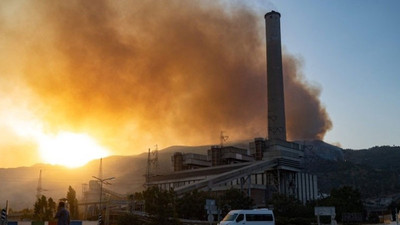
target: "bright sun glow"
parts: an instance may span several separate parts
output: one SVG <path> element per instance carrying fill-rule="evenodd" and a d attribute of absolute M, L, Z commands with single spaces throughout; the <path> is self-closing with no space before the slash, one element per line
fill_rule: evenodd
<path fill-rule="evenodd" d="M 44 163 L 61 165 L 66 166 L 71 168 L 83 166 L 88 162 L 94 159 L 105 157 L 110 155 L 110 151 L 107 149 L 99 145 L 93 138 L 86 134 L 82 133 L 65 132 L 60 132 L 56 134 L 51 134 L 44 132 L 42 121 L 37 120 L 27 109 L 15 107 L 9 110 L 0 112 L 0 115 L 3 121 L 0 121 L 0 128 L 3 122 L 5 127 L 12 130 L 19 136 L 35 142 L 37 143 L 39 153 Z"/>
<path fill-rule="evenodd" d="M 46 163 L 55 164 L 66 166 L 72 168 L 82 166 L 91 160 L 100 158 L 105 157 L 109 155 L 109 151 L 105 148 L 101 146 L 93 139 L 89 136 L 85 134 L 79 134 L 68 132 L 62 132 L 54 136 L 50 136 L 44 135 L 39 138 L 39 148 L 41 155 L 43 159 Z"/>

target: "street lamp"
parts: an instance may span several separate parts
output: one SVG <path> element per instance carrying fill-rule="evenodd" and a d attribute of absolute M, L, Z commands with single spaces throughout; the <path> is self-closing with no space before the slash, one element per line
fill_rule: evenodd
<path fill-rule="evenodd" d="M 115 179 L 115 177 L 105 178 L 106 179 L 99 178 L 95 176 L 91 176 L 100 182 L 100 200 L 99 207 L 100 211 L 99 218 L 100 220 L 102 217 L 101 218 L 102 212 L 102 191 L 103 183 L 106 184 L 111 184 L 107 182 L 107 181 Z M 101 221 L 99 220 L 99 224 L 101 224 Z"/>

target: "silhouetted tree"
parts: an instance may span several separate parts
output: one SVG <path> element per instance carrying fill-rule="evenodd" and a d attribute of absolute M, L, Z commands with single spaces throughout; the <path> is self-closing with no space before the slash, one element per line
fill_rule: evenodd
<path fill-rule="evenodd" d="M 138 216 L 131 214 L 128 213 L 121 215 L 118 217 L 118 221 L 117 224 L 120 225 L 134 225 L 138 224 L 142 225 L 143 223 L 144 222 L 140 220 Z"/>
<path fill-rule="evenodd" d="M 177 209 L 179 217 L 179 218 L 192 219 L 201 220 L 205 220 L 207 215 L 207 213 L 204 207 L 206 202 L 206 199 L 210 198 L 209 194 L 207 192 L 199 191 L 195 190 L 195 191 L 187 193 L 185 193 L 182 197 L 177 199 Z"/>
<path fill-rule="evenodd" d="M 336 220 L 340 222 L 342 218 L 342 214 L 345 213 L 362 213 L 364 209 L 363 206 L 360 192 L 356 189 L 351 188 L 353 187 L 347 186 L 343 186 L 343 187 L 336 189 L 332 189 L 329 197 L 325 199 L 319 201 L 319 205 L 324 206 L 333 206 L 335 207 L 336 215 Z"/>
<path fill-rule="evenodd" d="M 179 224 L 179 221 L 175 218 L 177 218 L 176 211 L 176 202 L 175 204 L 176 197 L 174 191 L 170 190 L 171 191 L 162 190 L 155 186 L 153 187 L 149 187 L 147 190 L 143 191 L 143 195 L 145 202 L 145 211 L 150 214 L 154 216 L 153 219 L 153 224 L 163 224 L 167 225 L 172 224 Z"/>
<path fill-rule="evenodd" d="M 53 219 L 54 214 L 56 206 L 54 201 L 51 197 L 47 200 L 46 196 L 42 195 L 41 198 L 37 199 L 37 200 L 34 205 L 34 213 L 33 217 L 35 220 L 42 221 L 48 221 Z"/>
<path fill-rule="evenodd" d="M 23 209 L 22 211 L 20 211 L 22 215 L 20 218 L 22 220 L 33 220 L 34 211 L 33 210 L 29 208 L 27 208 Z"/>
<path fill-rule="evenodd" d="M 69 210 L 71 219 L 78 219 L 79 215 L 78 208 L 78 201 L 76 197 L 76 191 L 70 186 L 69 186 L 67 194 L 67 198 L 66 196 L 69 206 Z"/>
<path fill-rule="evenodd" d="M 314 211 L 312 206 L 308 206 L 304 205 L 297 199 L 291 196 L 287 196 L 282 194 L 274 194 L 270 203 L 274 206 L 274 213 L 276 220 L 277 225 L 290 224 L 292 225 L 299 224 L 305 225 L 310 224 L 315 221 Z"/>
<path fill-rule="evenodd" d="M 245 194 L 245 193 L 238 189 L 235 189 L 231 188 L 223 193 L 217 200 L 217 202 L 218 208 L 222 210 L 222 214 L 223 216 L 227 214 L 230 210 L 237 209 L 249 209 L 253 208 L 254 204 L 252 199 Z"/>
<path fill-rule="evenodd" d="M 48 207 L 46 211 L 46 217 L 48 221 L 49 219 L 49 221 L 53 219 L 55 214 L 56 208 L 56 204 L 52 198 L 50 197 L 48 200 L 47 207 Z"/>

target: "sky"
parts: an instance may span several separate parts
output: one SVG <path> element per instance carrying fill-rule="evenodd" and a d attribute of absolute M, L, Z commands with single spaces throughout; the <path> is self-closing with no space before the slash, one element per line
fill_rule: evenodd
<path fill-rule="evenodd" d="M 266 136 L 266 113 L 265 36 L 264 14 L 272 10 L 280 12 L 284 67 L 286 112 L 289 140 L 318 139 L 346 148 L 359 149 L 382 145 L 400 145 L 400 124 L 397 113 L 400 107 L 399 77 L 397 73 L 400 26 L 398 27 L 400 3 L 396 1 L 288 1 L 171 1 L 167 3 L 158 1 L 100 1 L 32 2 L 24 0 L 7 0 L 0 3 L 0 115 L 0 167 L 29 166 L 36 163 L 55 163 L 76 166 L 84 164 L 87 160 L 113 155 L 132 155 L 144 152 L 149 148 L 163 148 L 173 145 L 205 145 L 218 144 L 221 130 L 228 136 L 230 142 Z M 78 156 L 84 160 L 73 165 Z"/>
<path fill-rule="evenodd" d="M 333 123 L 333 127 L 327 134 L 324 140 L 331 143 L 339 143 L 344 148 L 360 149 L 383 145 L 400 145 L 400 121 L 398 117 L 400 106 L 400 78 L 398 69 L 400 46 L 398 41 L 400 36 L 400 16 L 397 12 L 400 8 L 400 1 L 340 1 L 273 1 L 274 8 L 282 14 L 282 42 L 288 52 L 299 56 L 304 60 L 303 71 L 309 82 L 314 82 L 322 88 L 320 99 L 325 106 Z"/>

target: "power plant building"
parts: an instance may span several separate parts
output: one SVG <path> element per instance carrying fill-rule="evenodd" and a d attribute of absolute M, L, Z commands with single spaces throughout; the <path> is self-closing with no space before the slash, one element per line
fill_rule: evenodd
<path fill-rule="evenodd" d="M 267 52 L 267 70 L 268 118 L 268 138 L 255 138 L 249 145 L 247 149 L 230 146 L 211 146 L 206 155 L 187 153 L 175 153 L 172 157 L 174 172 L 170 174 L 150 177 L 147 184 L 149 186 L 156 185 L 164 189 L 173 188 L 178 195 L 195 190 L 222 191 L 232 188 L 237 188 L 246 192 L 255 202 L 258 207 L 266 207 L 273 193 L 278 193 L 293 196 L 305 203 L 318 197 L 317 176 L 302 172 L 304 152 L 304 146 L 286 140 L 286 128 L 284 98 L 284 86 L 283 81 L 280 24 L 280 13 L 272 11 L 265 15 Z"/>

